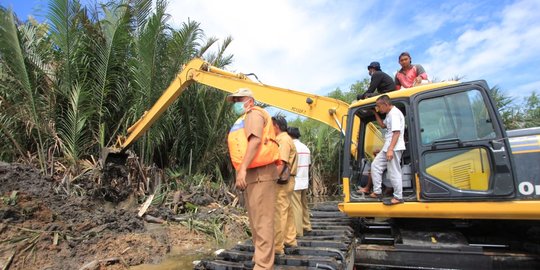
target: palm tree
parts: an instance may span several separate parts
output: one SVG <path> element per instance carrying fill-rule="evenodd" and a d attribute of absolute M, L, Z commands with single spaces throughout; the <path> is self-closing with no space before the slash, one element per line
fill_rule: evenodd
<path fill-rule="evenodd" d="M 12 11 L 0 8 L 0 77 L 2 81 L 0 88 L 0 108 L 0 130 L 6 137 L 9 145 L 13 145 L 20 157 L 26 156 L 27 152 L 37 153 L 39 166 L 43 171 L 47 171 L 47 147 L 50 136 L 50 99 L 51 93 L 49 85 L 54 78 L 50 73 L 50 61 L 51 52 L 44 49 L 48 47 L 48 40 L 40 26 L 29 23 L 23 25 L 16 20 Z M 3 147 L 2 152 L 10 150 Z"/>
<path fill-rule="evenodd" d="M 3 82 L 0 87 L 0 132 L 7 136 L 1 136 L 0 157 L 13 159 L 37 152 L 41 166 L 45 170 L 54 157 L 66 163 L 71 174 L 78 174 L 80 160 L 98 153 L 99 148 L 113 144 L 116 136 L 121 134 L 153 104 L 187 61 L 194 57 L 203 57 L 216 66 L 225 67 L 232 62 L 232 55 L 225 53 L 233 38 L 228 37 L 220 43 L 217 38 L 206 38 L 198 22 L 188 21 L 176 30 L 167 24 L 166 1 L 157 1 L 154 10 L 150 0 L 111 2 L 98 8 L 87 9 L 76 0 L 51 0 L 49 4 L 48 25 L 29 21 L 24 23 L 18 22 L 10 11 L 3 9 L 0 24 L 0 78 Z M 133 147 L 145 163 L 157 162 L 179 168 L 186 168 L 191 160 L 194 173 L 206 172 L 219 177 L 229 169 L 224 140 L 229 124 L 234 120 L 224 99 L 225 94 L 203 86 L 192 85 Z"/>

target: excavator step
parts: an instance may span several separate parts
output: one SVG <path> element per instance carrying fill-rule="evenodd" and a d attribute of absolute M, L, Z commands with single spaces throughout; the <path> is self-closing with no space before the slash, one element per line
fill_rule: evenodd
<path fill-rule="evenodd" d="M 345 231 L 349 231 L 354 234 L 354 230 L 349 226 L 339 225 L 319 225 L 313 226 L 312 224 L 312 229 L 315 230 L 334 230 Z"/>
<path fill-rule="evenodd" d="M 311 223 L 312 227 L 317 226 L 349 226 L 351 222 L 349 219 L 337 220 L 327 220 L 325 221 L 320 219 L 316 219 L 312 217 Z"/>
<path fill-rule="evenodd" d="M 289 247 L 285 249 L 286 254 L 295 255 L 310 256 L 314 256 L 333 257 L 337 260 L 345 261 L 346 259 L 346 254 L 340 250 L 338 249 L 331 248 L 309 247 Z"/>
<path fill-rule="evenodd" d="M 312 218 L 339 218 L 348 219 L 348 218 L 344 213 L 338 212 L 320 211 L 313 211 L 315 212 L 311 212 L 310 214 Z"/>
<path fill-rule="evenodd" d="M 343 235 L 324 235 L 320 236 L 305 236 L 299 239 L 307 240 L 311 240 L 328 241 L 341 241 L 346 243 L 350 243 L 352 241 L 351 237 L 350 237 Z"/>
<path fill-rule="evenodd" d="M 325 266 L 325 268 L 319 268 L 322 269 L 342 269 L 342 265 L 332 257 L 312 256 L 283 255 L 285 256 L 277 256 L 275 260 L 275 265 L 299 266 L 314 267 Z"/>
<path fill-rule="evenodd" d="M 363 234 L 361 238 L 361 243 L 364 244 L 372 244 L 389 245 L 394 244 L 395 238 L 391 236 L 384 234 Z"/>
<path fill-rule="evenodd" d="M 332 241 L 330 240 L 326 241 L 316 240 L 298 239 L 297 242 L 299 247 L 323 247 L 339 249 L 340 250 L 345 251 L 349 248 L 348 244 L 342 241 Z"/>
<path fill-rule="evenodd" d="M 351 230 L 347 229 L 339 230 L 334 230 L 326 229 L 328 230 L 321 229 L 315 230 L 315 229 L 311 231 L 304 234 L 306 236 L 315 236 L 334 235 L 338 235 L 343 234 L 347 236 L 352 237 L 353 235 L 352 228 Z"/>
<path fill-rule="evenodd" d="M 392 229 L 392 226 L 390 225 L 366 225 L 366 229 L 378 230 L 383 229 Z"/>

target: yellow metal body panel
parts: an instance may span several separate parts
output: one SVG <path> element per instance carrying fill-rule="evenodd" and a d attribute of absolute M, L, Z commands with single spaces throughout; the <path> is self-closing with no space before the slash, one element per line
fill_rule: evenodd
<path fill-rule="evenodd" d="M 390 99 L 403 98 L 403 97 L 408 98 L 415 94 L 435 89 L 449 86 L 454 85 L 460 83 L 456 81 L 446 81 L 448 82 L 443 82 L 427 84 L 414 87 L 410 88 L 402 89 L 386 93 L 384 93 L 390 97 Z M 356 107 L 369 104 L 375 104 L 376 100 L 378 96 L 373 97 L 369 98 L 352 103 L 350 107 Z"/>
<path fill-rule="evenodd" d="M 364 150 L 366 156 L 372 161 L 374 158 L 374 152 L 376 151 L 380 151 L 382 148 L 384 144 L 383 136 L 380 130 L 372 123 L 368 123 L 366 126 L 365 138 L 364 143 L 365 143 Z"/>
<path fill-rule="evenodd" d="M 469 219 L 499 219 L 540 220 L 540 201 L 516 201 L 494 202 L 483 201 L 485 202 L 406 202 L 402 204 L 387 206 L 379 202 L 344 202 L 339 204 L 339 209 L 343 212 L 352 217 L 391 217 L 414 218 L 446 218 Z"/>
<path fill-rule="evenodd" d="M 239 79 L 232 76 L 225 76 L 212 72 L 208 72 L 200 70 L 193 70 L 193 81 L 228 92 L 233 93 L 242 87 L 246 87 L 252 90 L 257 101 L 312 119 L 317 120 L 330 126 L 341 132 L 345 132 L 345 127 L 341 127 L 341 122 L 343 118 L 347 114 L 349 106 L 346 102 L 331 98 L 277 87 Z M 306 102 L 307 98 L 312 100 L 311 105 Z"/>
<path fill-rule="evenodd" d="M 350 202 L 350 182 L 349 178 L 345 177 L 343 178 L 342 179 L 343 182 L 342 182 L 344 193 L 344 202 L 346 203 Z"/>
<path fill-rule="evenodd" d="M 420 188 L 416 188 L 415 191 L 416 196 L 416 200 L 420 201 L 421 199 L 421 191 L 420 193 L 421 189 Z M 415 180 L 415 187 L 420 187 L 420 179 L 418 174 L 416 173 L 414 178 Z"/>
<path fill-rule="evenodd" d="M 456 188 L 464 190 L 475 190 L 484 191 L 488 190 L 490 173 L 491 169 L 486 149 L 474 149 L 435 164 L 426 169 L 427 173 Z"/>

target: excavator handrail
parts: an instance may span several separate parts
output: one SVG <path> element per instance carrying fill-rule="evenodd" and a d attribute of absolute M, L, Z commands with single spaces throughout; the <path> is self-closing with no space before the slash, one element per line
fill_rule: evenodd
<path fill-rule="evenodd" d="M 334 128 L 343 134 L 345 133 L 345 129 L 341 125 L 340 120 L 347 115 L 349 104 L 343 101 L 331 98 L 264 84 L 252 81 L 245 75 L 241 73 L 235 73 L 214 67 L 202 59 L 198 58 L 194 58 L 186 64 L 151 108 L 137 121 L 127 130 L 127 137 L 120 137 L 116 147 L 121 151 L 125 150 L 148 130 L 151 126 L 162 114 L 179 96 L 190 85 L 195 82 L 231 93 L 235 92 L 240 88 L 247 88 L 251 89 L 257 101 L 309 118 L 317 120 Z"/>

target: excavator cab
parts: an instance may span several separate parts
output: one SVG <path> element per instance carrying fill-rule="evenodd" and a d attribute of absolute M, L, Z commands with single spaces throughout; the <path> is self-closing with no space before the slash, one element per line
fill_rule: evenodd
<path fill-rule="evenodd" d="M 344 202 L 340 204 L 340 209 L 350 216 L 437 218 L 515 218 L 540 218 L 529 203 L 516 199 L 519 181 L 516 177 L 510 145 L 500 117 L 489 95 L 487 83 L 483 80 L 465 83 L 449 82 L 437 83 L 388 93 L 394 105 L 404 113 L 406 125 L 404 137 L 407 149 L 404 153 L 401 161 L 403 182 L 403 194 L 405 203 L 390 209 L 377 200 L 366 196 L 356 190 L 366 182 L 366 165 L 372 160 L 374 152 L 381 148 L 381 142 L 375 139 L 381 131 L 374 118 L 375 97 L 359 101 L 351 105 L 347 125 L 348 130 L 359 130 L 358 134 L 347 133 L 343 152 L 351 150 L 350 140 L 355 139 L 358 143 L 355 155 L 345 155 L 342 169 L 344 186 Z M 519 213 L 514 210 L 521 207 L 523 212 Z M 474 202 L 479 208 L 471 209 Z M 510 207 L 503 210 L 502 206 Z"/>

